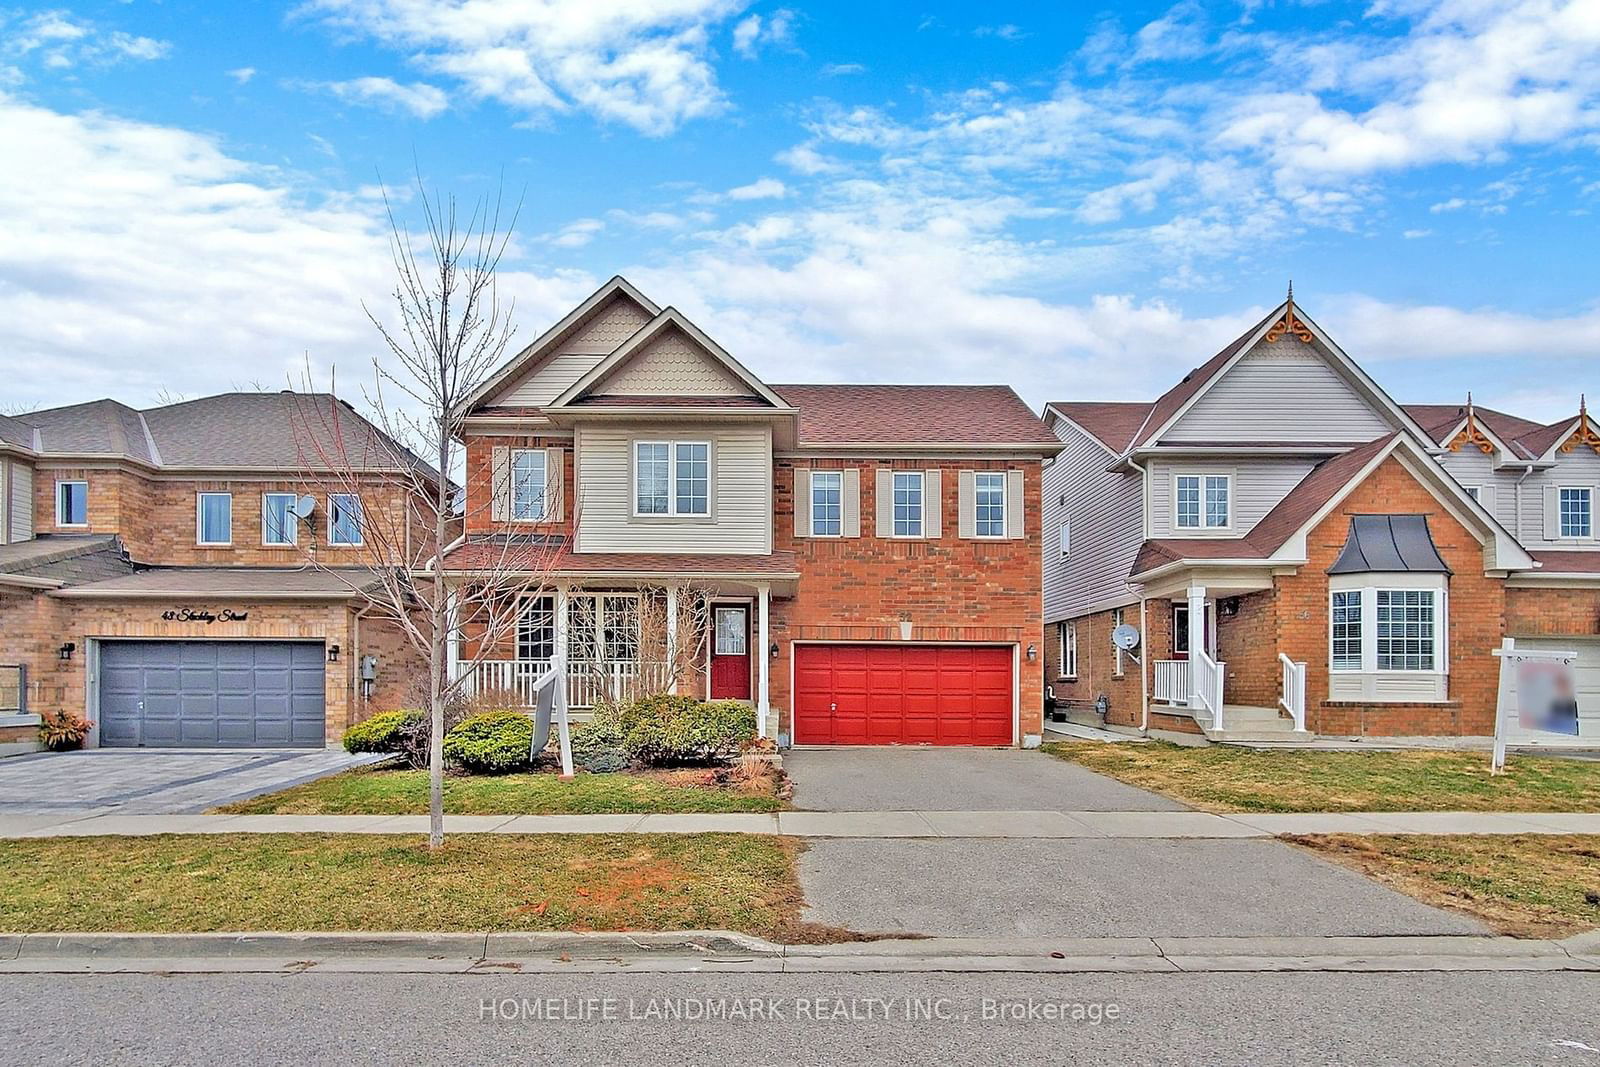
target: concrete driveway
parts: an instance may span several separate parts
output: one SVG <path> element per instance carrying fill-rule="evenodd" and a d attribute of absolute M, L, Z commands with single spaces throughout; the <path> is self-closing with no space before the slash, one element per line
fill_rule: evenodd
<path fill-rule="evenodd" d="M 783 768 L 795 784 L 794 806 L 808 810 L 869 811 L 883 810 L 1076 811 L 1184 810 L 1186 806 L 1159 794 L 1125 784 L 1034 750 L 889 747 L 792 750 L 784 755 Z"/>
<path fill-rule="evenodd" d="M 338 749 L 255 750 L 101 749 L 67 753 L 42 753 L 0 760 L 0 814 L 49 814 L 71 811 L 115 812 L 129 814 L 198 813 L 215 806 L 274 791 L 384 758 L 370 755 L 354 756 Z"/>

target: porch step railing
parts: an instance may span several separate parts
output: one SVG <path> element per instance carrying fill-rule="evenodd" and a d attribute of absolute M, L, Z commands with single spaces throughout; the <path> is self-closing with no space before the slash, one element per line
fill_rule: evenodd
<path fill-rule="evenodd" d="M 1213 730 L 1223 730 L 1223 701 L 1225 664 L 1212 659 L 1207 653 L 1198 650 L 1190 655 L 1191 696 L 1190 707 L 1197 712 L 1204 712 L 1210 716 Z"/>
<path fill-rule="evenodd" d="M 668 664 L 660 662 L 619 661 L 603 663 L 570 662 L 567 682 L 568 705 L 574 709 L 589 709 L 604 701 L 618 701 L 667 689 Z M 550 660 L 485 660 L 474 666 L 464 665 L 463 692 L 468 697 L 503 693 L 516 708 L 535 707 L 537 680 L 552 667 Z"/>
<path fill-rule="evenodd" d="M 1278 658 L 1282 669 L 1282 680 L 1281 693 L 1279 702 L 1292 719 L 1296 730 L 1305 730 L 1306 710 L 1307 663 L 1291 661 L 1285 654 L 1280 653 Z"/>
<path fill-rule="evenodd" d="M 1153 696 L 1156 701 L 1169 705 L 1187 706 L 1190 692 L 1190 674 L 1188 660 L 1166 660 L 1155 662 L 1154 689 Z"/>

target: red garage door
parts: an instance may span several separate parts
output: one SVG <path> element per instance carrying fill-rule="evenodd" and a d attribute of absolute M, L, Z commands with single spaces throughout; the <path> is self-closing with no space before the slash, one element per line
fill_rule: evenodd
<path fill-rule="evenodd" d="M 794 743 L 799 744 L 857 744 L 1010 745 L 1013 740 L 1013 651 L 1003 647 L 886 645 L 796 645 Z"/>

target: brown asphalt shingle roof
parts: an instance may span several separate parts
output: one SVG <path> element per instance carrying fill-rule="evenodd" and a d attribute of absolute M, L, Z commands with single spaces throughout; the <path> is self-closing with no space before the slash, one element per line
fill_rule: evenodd
<path fill-rule="evenodd" d="M 544 543 L 537 537 L 480 535 L 452 548 L 445 557 L 446 570 L 524 569 L 541 573 L 568 575 L 605 573 L 671 574 L 687 576 L 718 574 L 746 574 L 756 577 L 786 577 L 798 575 L 795 553 L 781 550 L 767 555 L 732 554 L 638 553 L 575 553 L 567 543 L 557 538 Z"/>
<path fill-rule="evenodd" d="M 53 594 L 60 596 L 156 596 L 193 592 L 201 595 L 246 597 L 266 595 L 275 598 L 337 598 L 356 595 L 356 591 L 374 586 L 380 578 L 368 568 L 342 568 L 192 567 L 159 567 L 79 586 Z"/>
<path fill-rule="evenodd" d="M 1121 455 L 1129 446 L 1134 435 L 1145 424 L 1154 402 L 1055 402 L 1048 405 L 1076 424 L 1116 454 Z"/>
<path fill-rule="evenodd" d="M 1573 550 L 1569 551 L 1530 551 L 1530 555 L 1541 565 L 1540 571 L 1544 573 L 1576 573 L 1589 574 L 1600 573 L 1600 550 Z"/>
<path fill-rule="evenodd" d="M 798 441 L 801 446 L 856 444 L 933 445 L 937 444 L 1032 445 L 1046 444 L 1056 449 L 1060 441 L 1009 386 L 788 384 L 769 387 L 799 411 Z"/>

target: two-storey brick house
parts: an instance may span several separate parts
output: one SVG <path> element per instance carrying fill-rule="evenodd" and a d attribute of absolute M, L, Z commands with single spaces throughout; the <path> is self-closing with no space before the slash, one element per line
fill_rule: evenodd
<path fill-rule="evenodd" d="M 1580 650 L 1586 724 L 1600 709 L 1600 561 L 1590 509 L 1600 481 L 1600 440 L 1585 412 L 1547 427 L 1465 405 L 1399 406 L 1290 299 L 1152 403 L 1051 403 L 1044 415 L 1066 448 L 1045 473 L 1045 640 L 1048 681 L 1063 707 L 1082 717 L 1103 696 L 1107 726 L 1206 735 L 1214 739 L 1282 739 L 1311 735 L 1486 735 L 1492 733 L 1499 666 L 1491 651 L 1505 638 Z M 1135 629 L 1138 647 L 1118 651 L 1110 637 L 1119 624 Z"/>
<path fill-rule="evenodd" d="M 677 310 L 660 307 L 620 277 L 606 284 L 497 372 L 477 394 L 466 431 L 466 530 L 446 556 L 451 580 L 464 583 L 513 543 L 541 545 L 538 583 L 514 640 L 475 672 L 491 690 L 544 669 L 560 647 L 571 669 L 571 703 L 580 709 L 610 695 L 609 685 L 661 667 L 640 630 L 641 600 L 662 605 L 671 629 L 684 617 L 683 598 L 695 598 L 703 634 L 671 633 L 672 644 L 703 643 L 702 659 L 670 685 L 697 695 L 751 701 L 764 734 L 792 744 L 1031 744 L 1041 733 L 1039 486 L 1043 461 L 1061 445 L 1008 387 L 769 384 L 759 379 Z"/>
<path fill-rule="evenodd" d="M 238 392 L 140 410 L 107 399 L 0 419 L 0 743 L 31 744 L 40 713 L 62 711 L 85 716 L 95 725 L 90 744 L 165 747 L 321 746 L 332 742 L 371 705 L 394 706 L 406 692 L 414 657 L 395 631 L 367 615 L 357 591 L 372 580 L 374 557 L 366 536 L 380 517 L 389 526 L 408 522 L 413 485 L 397 464 L 419 462 L 346 405 L 329 396 Z M 317 465 L 338 459 L 338 479 L 317 477 Z"/>

